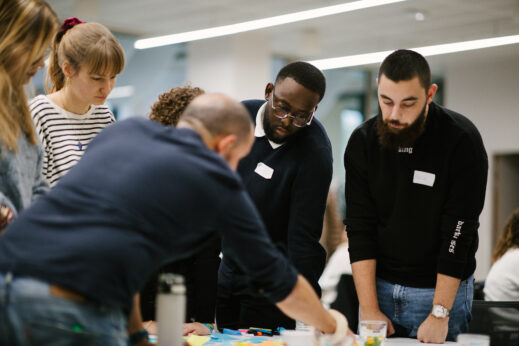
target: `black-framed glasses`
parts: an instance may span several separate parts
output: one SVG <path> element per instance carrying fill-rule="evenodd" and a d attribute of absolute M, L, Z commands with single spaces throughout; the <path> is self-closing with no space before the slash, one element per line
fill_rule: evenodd
<path fill-rule="evenodd" d="M 304 127 L 311 124 L 315 111 L 317 107 L 311 112 L 298 112 L 294 114 L 289 110 L 282 106 L 274 106 L 274 97 L 275 99 L 274 92 L 275 91 L 273 88 L 272 93 L 271 106 L 273 115 L 280 119 L 284 119 L 288 117 L 292 118 L 292 124 L 297 127 Z"/>

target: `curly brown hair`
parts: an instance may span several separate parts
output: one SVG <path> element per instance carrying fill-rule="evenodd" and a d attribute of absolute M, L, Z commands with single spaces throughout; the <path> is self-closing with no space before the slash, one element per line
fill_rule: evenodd
<path fill-rule="evenodd" d="M 183 87 L 174 87 L 169 91 L 159 95 L 159 99 L 153 104 L 149 118 L 158 122 L 166 126 L 176 126 L 182 113 L 194 98 L 206 92 L 198 87 L 192 87 L 187 85 Z"/>
<path fill-rule="evenodd" d="M 519 207 L 512 214 L 509 218 L 497 242 L 492 258 L 492 262 L 496 262 L 500 258 L 511 248 L 515 248 L 519 247 Z"/>

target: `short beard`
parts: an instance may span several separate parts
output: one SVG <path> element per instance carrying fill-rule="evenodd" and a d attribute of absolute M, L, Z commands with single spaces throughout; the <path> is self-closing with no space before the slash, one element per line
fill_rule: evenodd
<path fill-rule="evenodd" d="M 389 121 L 384 121 L 383 119 L 381 110 L 379 105 L 379 112 L 377 116 L 377 120 L 376 129 L 379 142 L 382 147 L 386 149 L 393 150 L 400 148 L 404 148 L 411 147 L 422 133 L 424 133 L 426 117 L 426 104 L 417 119 L 411 124 L 397 131 L 396 132 L 389 127 Z"/>

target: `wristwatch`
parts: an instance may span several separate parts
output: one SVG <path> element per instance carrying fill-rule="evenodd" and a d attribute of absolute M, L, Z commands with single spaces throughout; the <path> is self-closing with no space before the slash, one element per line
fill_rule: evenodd
<path fill-rule="evenodd" d="M 437 318 L 445 318 L 449 317 L 450 312 L 449 309 L 445 308 L 444 306 L 435 304 L 432 308 L 431 315 Z"/>

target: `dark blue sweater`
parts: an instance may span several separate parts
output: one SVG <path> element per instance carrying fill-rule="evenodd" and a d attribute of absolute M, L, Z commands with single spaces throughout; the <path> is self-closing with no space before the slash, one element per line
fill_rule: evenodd
<path fill-rule="evenodd" d="M 319 241 L 322 232 L 324 212 L 332 174 L 332 154 L 330 141 L 324 129 L 318 120 L 314 119 L 311 125 L 302 129 L 279 148 L 273 150 L 266 137 L 256 138 L 250 154 L 240 161 L 238 170 L 248 191 L 266 226 L 268 233 L 274 244 L 285 251 L 297 270 L 308 280 L 320 296 L 318 280 L 324 269 L 326 254 Z M 255 123 L 258 110 L 266 102 L 262 100 L 243 101 Z M 254 171 L 260 161 L 274 170 L 272 179 L 265 179 Z M 235 269 L 224 250 L 224 257 L 221 270 L 228 274 Z M 225 280 L 229 276 L 223 275 L 221 279 Z"/>
<path fill-rule="evenodd" d="M 280 301 L 290 293 L 296 282 L 296 272 L 270 242 L 259 216 L 237 175 L 219 155 L 207 149 L 199 135 L 189 129 L 168 128 L 146 119 L 132 119 L 122 121 L 103 130 L 91 143 L 83 158 L 57 185 L 50 193 L 40 198 L 10 226 L 0 239 L 0 271 L 35 277 L 73 289 L 94 301 L 108 305 L 129 308 L 132 297 L 142 286 L 149 275 L 165 263 L 191 256 L 211 233 L 218 230 L 226 246 L 226 251 L 251 278 L 258 288 L 274 301 Z"/>
<path fill-rule="evenodd" d="M 348 229 L 350 258 L 352 262 L 368 259 L 377 259 L 377 276 L 396 284 L 415 287 L 435 287 L 437 272 L 464 280 L 473 273 L 476 265 L 475 255 L 478 245 L 478 219 L 484 203 L 488 165 L 487 156 L 480 134 L 469 119 L 431 102 L 424 132 L 412 147 L 405 150 L 387 150 L 380 147 L 376 133 L 376 117 L 367 121 L 354 131 L 349 141 L 345 154 L 346 182 L 346 222 Z"/>

